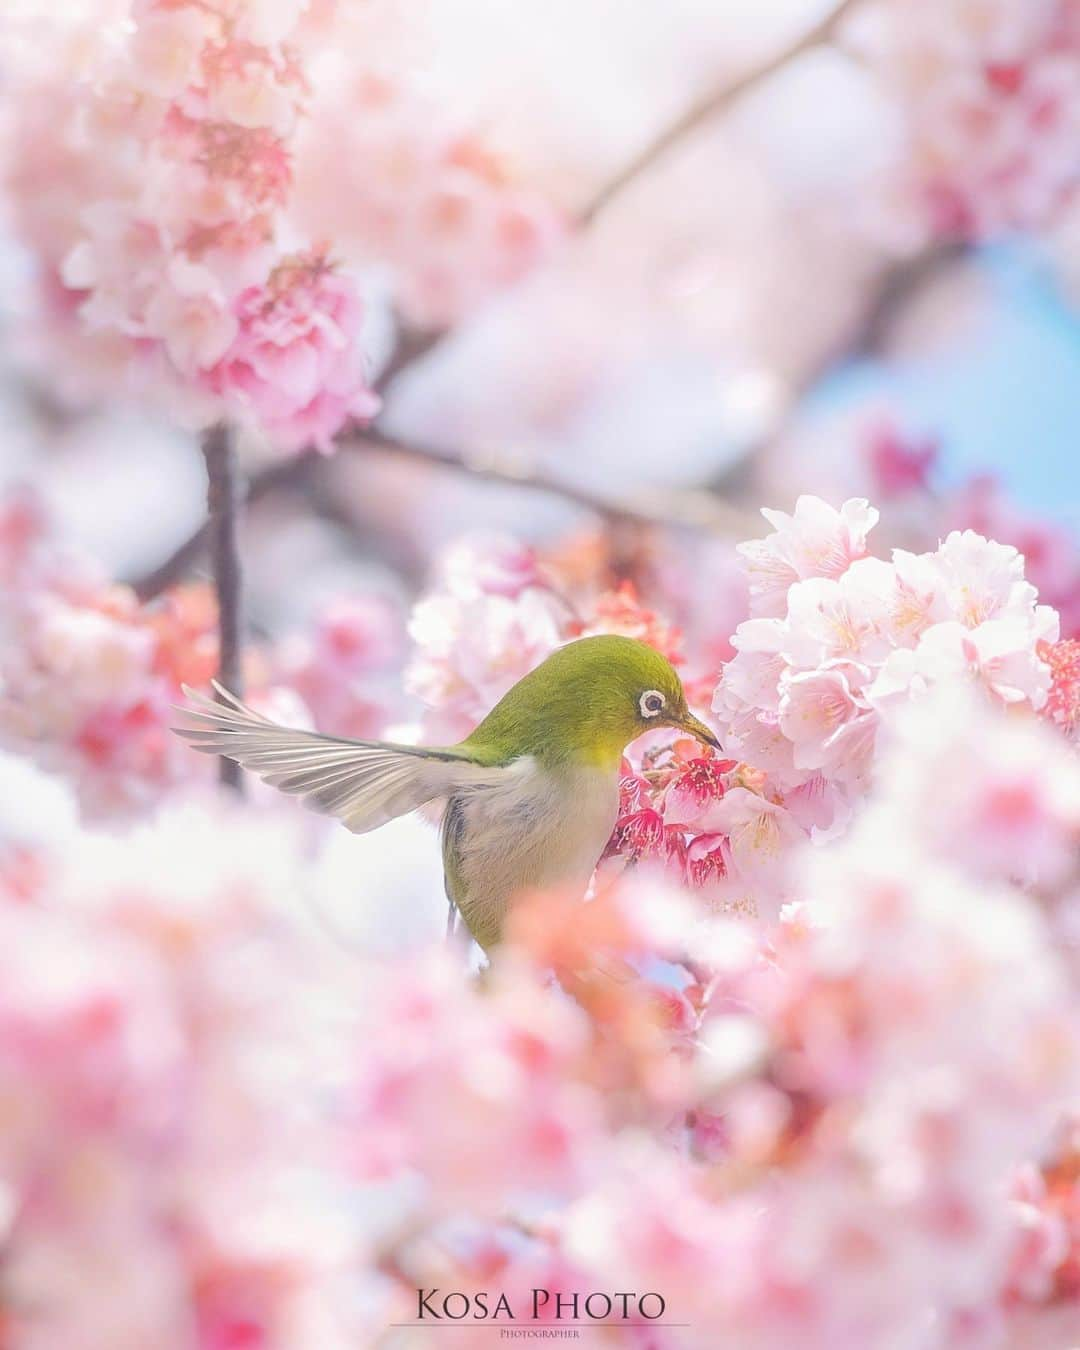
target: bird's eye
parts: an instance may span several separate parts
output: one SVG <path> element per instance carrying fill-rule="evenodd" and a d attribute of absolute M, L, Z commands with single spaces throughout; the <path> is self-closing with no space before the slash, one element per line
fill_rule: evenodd
<path fill-rule="evenodd" d="M 664 710 L 666 703 L 666 698 L 661 692 L 653 690 L 643 693 L 639 701 L 639 706 L 642 717 L 646 719 L 656 717 Z"/>

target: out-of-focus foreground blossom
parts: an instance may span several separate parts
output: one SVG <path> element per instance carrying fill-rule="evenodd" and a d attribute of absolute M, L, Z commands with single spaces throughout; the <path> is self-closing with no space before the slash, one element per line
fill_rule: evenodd
<path fill-rule="evenodd" d="M 343 1092 L 354 970 L 337 945 L 306 916 L 306 864 L 294 832 L 216 804 L 178 806 L 126 839 L 76 834 L 58 843 L 54 829 L 19 814 L 5 773 L 4 818 L 0 825 L 0 920 L 4 933 L 4 991 L 0 999 L 0 1189 L 3 1195 L 5 1274 L 2 1301 L 5 1344 L 39 1350 L 62 1345 L 76 1350 L 259 1346 L 356 1346 L 367 1335 L 357 1299 L 366 1248 L 344 1201 L 349 1153 L 331 1103 Z"/>
<path fill-rule="evenodd" d="M 5 1196 L 5 1324 L 12 1346 L 116 1346 L 350 1346 L 388 1322 L 415 1320 L 418 1288 L 504 1290 L 527 1317 L 529 1291 L 658 1290 L 667 1305 L 654 1344 L 847 1347 L 1000 1343 L 1013 1318 L 1055 1313 L 1075 1284 L 1075 1137 L 1060 1121 L 1078 1087 L 1076 964 L 1060 944 L 1080 839 L 1080 768 L 1064 741 L 1032 720 L 1014 720 L 954 684 L 908 709 L 882 758 L 881 788 L 846 839 L 821 850 L 805 843 L 795 864 L 799 902 L 761 929 L 713 915 L 654 875 L 622 880 L 572 916 L 560 897 L 539 897 L 515 915 L 508 944 L 476 983 L 447 948 L 377 967 L 341 951 L 308 913 L 318 886 L 289 830 L 216 806 L 176 805 L 128 840 L 33 831 L 8 812 L 0 839 L 0 911 L 9 959 L 0 1006 L 0 1092 L 7 1103 L 0 1140 Z M 1013 879 L 1034 858 L 1043 869 L 1030 893 Z M 446 1333 L 470 1347 L 490 1328 Z"/>
<path fill-rule="evenodd" d="M 403 1287 L 444 1281 L 454 1288 L 518 1288 L 543 1251 L 562 1274 L 560 1288 L 663 1290 L 670 1326 L 653 1331 L 662 1346 L 854 1346 L 995 1344 L 1017 1304 L 1053 1302 L 1072 1256 L 1060 1208 L 1058 1116 L 1077 1089 L 1076 974 L 1055 946 L 1060 901 L 1076 879 L 1080 778 L 1074 756 L 1035 722 L 1015 723 L 955 687 L 908 711 L 883 763 L 884 790 L 842 845 L 803 852 L 796 867 L 800 902 L 759 936 L 727 919 L 704 918 L 654 879 L 601 895 L 570 928 L 558 904 L 520 913 L 484 991 L 463 994 L 457 982 L 419 967 L 385 980 L 398 1037 L 366 1062 L 360 1120 L 381 1139 L 379 1165 L 417 1170 L 438 1238 L 410 1231 L 392 1265 Z M 1009 852 L 989 858 L 983 844 L 1005 821 L 1017 852 L 1059 859 L 1037 899 L 1014 887 Z M 674 960 L 691 955 L 695 974 L 664 988 L 633 971 L 648 954 Z M 533 988 L 529 960 L 553 967 L 572 1004 Z M 932 806 L 947 757 L 952 795 L 939 811 Z M 984 774 L 989 740 L 1005 749 L 992 782 Z M 1046 1180 L 1028 1160 L 1046 1156 Z"/>

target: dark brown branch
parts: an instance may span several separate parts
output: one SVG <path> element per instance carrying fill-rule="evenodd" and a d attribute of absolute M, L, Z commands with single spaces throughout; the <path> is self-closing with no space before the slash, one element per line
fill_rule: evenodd
<path fill-rule="evenodd" d="M 219 648 L 218 679 L 228 689 L 239 696 L 243 693 L 243 653 L 244 631 L 242 578 L 238 534 L 243 495 L 234 440 L 227 427 L 219 425 L 206 433 L 201 444 L 207 471 L 207 535 L 218 608 Z M 242 790 L 242 772 L 238 763 L 222 758 L 220 769 L 221 782 L 238 791 Z"/>
<path fill-rule="evenodd" d="M 412 461 L 490 483 L 549 494 L 611 522 L 730 534 L 746 527 L 746 517 L 717 494 L 705 489 L 670 489 L 654 485 L 614 497 L 594 493 L 579 486 L 496 457 L 464 454 L 398 439 L 373 427 L 353 432 L 338 442 L 341 453 L 372 449 L 392 454 L 396 459 Z M 210 541 L 209 523 L 200 526 L 162 565 L 132 583 L 140 598 L 147 601 L 181 580 L 203 553 Z M 300 484 L 318 462 L 315 455 L 306 455 L 283 465 L 276 465 L 252 478 L 249 502 L 257 502 L 275 490 Z"/>
<path fill-rule="evenodd" d="M 138 597 L 144 601 L 150 600 L 184 579 L 206 554 L 210 537 L 210 524 L 206 519 L 165 559 L 157 567 L 135 579 L 131 583 Z M 303 486 L 313 467 L 316 456 L 306 455 L 295 459 L 289 459 L 273 465 L 256 474 L 249 484 L 245 499 L 251 506 L 283 489 Z"/>
<path fill-rule="evenodd" d="M 386 391 L 399 375 L 419 362 L 447 336 L 445 330 L 432 329 L 427 331 L 417 330 L 407 330 L 402 332 L 390 359 L 380 373 L 375 383 L 376 392 L 382 393 Z"/>
<path fill-rule="evenodd" d="M 579 215 L 579 221 L 587 226 L 633 182 L 646 173 L 676 145 L 778 73 L 795 60 L 830 40 L 859 0 L 841 0 L 828 15 L 796 41 L 719 89 L 713 89 L 675 121 L 667 126 L 595 194 Z"/>

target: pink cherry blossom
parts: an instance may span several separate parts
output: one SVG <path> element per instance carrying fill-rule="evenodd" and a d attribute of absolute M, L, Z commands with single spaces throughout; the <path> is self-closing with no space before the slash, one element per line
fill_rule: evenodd
<path fill-rule="evenodd" d="M 45 512 L 30 499 L 14 499 L 0 515 L 9 521 L 11 584 L 0 607 L 3 655 L 0 659 L 0 731 L 6 744 L 32 756 L 46 768 L 69 775 L 87 812 L 103 816 L 130 813 L 152 804 L 177 783 L 206 778 L 206 770 L 177 748 L 169 726 L 182 681 L 205 683 L 214 669 L 217 648 L 212 637 L 214 605 L 197 593 L 177 593 L 146 610 L 125 587 L 111 586 L 91 559 L 59 543 Z"/>
<path fill-rule="evenodd" d="M 1054 678 L 1045 656 L 1058 636 L 1059 620 L 1024 576 L 1024 560 L 1017 550 L 968 531 L 951 533 L 935 551 L 921 555 L 895 549 L 890 562 L 870 557 L 851 558 L 835 575 L 792 580 L 784 592 L 783 613 L 746 620 L 731 639 L 737 655 L 722 671 L 712 702 L 727 748 L 766 774 L 765 794 L 790 809 L 785 818 L 824 837 L 844 823 L 874 781 L 878 728 L 903 706 L 941 684 L 959 680 L 971 681 L 997 702 L 1040 710 L 1048 703 Z M 752 577 L 763 557 L 783 556 L 782 534 L 744 551 Z M 821 506 L 801 505 L 805 519 L 838 520 Z M 869 519 L 863 503 L 856 517 Z"/>
<path fill-rule="evenodd" d="M 866 555 L 868 534 L 878 520 L 878 513 L 863 499 L 852 499 L 837 511 L 818 498 L 806 496 L 798 498 L 793 515 L 766 509 L 762 513 L 776 531 L 764 539 L 739 545 L 739 551 L 746 560 L 746 569 L 750 583 L 752 617 L 778 617 L 784 614 L 789 587 L 797 581 L 815 577 L 835 578 L 842 574 L 852 562 Z"/>
<path fill-rule="evenodd" d="M 1075 738 L 1080 727 L 1080 640 L 1071 640 L 1057 643 L 1041 642 L 1037 648 L 1038 655 L 1049 669 L 1051 677 L 1050 689 L 1044 711 L 1044 716 L 1058 726 L 1068 736 Z"/>
<path fill-rule="evenodd" d="M 204 4 L 196 0 L 134 0 L 128 22 L 95 46 L 54 127 L 42 129 L 64 162 L 70 191 L 52 212 L 26 210 L 24 240 L 40 259 L 43 284 L 57 292 L 53 310 L 90 336 L 89 350 L 127 367 L 124 392 L 148 399 L 187 427 L 200 428 L 227 416 L 254 427 L 286 453 L 314 445 L 326 452 L 337 432 L 352 419 L 367 420 L 379 407 L 367 380 L 359 289 L 351 278 L 326 268 L 322 233 L 316 247 L 306 247 L 288 217 L 294 182 L 293 143 L 311 93 L 292 40 L 306 5 Z M 47 104 L 52 90 L 28 77 L 28 108 Z M 31 167 L 21 163 L 19 143 L 12 140 L 15 169 L 32 188 Z M 55 67 L 39 72 L 39 80 L 55 79 Z"/>
<path fill-rule="evenodd" d="M 349 419 L 367 420 L 378 410 L 379 401 L 367 384 L 360 344 L 362 311 L 353 285 L 326 268 L 322 258 L 298 258 L 282 263 L 265 286 L 244 291 L 236 300 L 233 327 L 239 331 L 201 378 L 207 388 L 223 399 L 235 418 L 265 428 L 275 444 L 284 451 L 296 451 L 311 444 L 324 453 L 332 453 L 334 436 Z"/>
<path fill-rule="evenodd" d="M 467 316 L 500 289 L 513 285 L 555 254 L 568 234 L 568 218 L 527 161 L 480 119 L 470 116 L 428 76 L 431 39 L 408 6 L 335 5 L 327 22 L 313 25 L 319 40 L 310 42 L 309 64 L 319 94 L 298 137 L 296 212 L 301 225 L 318 238 L 330 233 L 352 263 L 378 266 L 387 276 L 399 311 L 410 325 L 421 328 L 449 326 Z"/>
<path fill-rule="evenodd" d="M 573 617 L 565 600 L 539 577 L 514 571 L 510 587 L 500 565 L 490 569 L 481 550 L 464 557 L 454 554 L 444 574 L 442 586 L 416 605 L 409 628 L 417 649 L 406 675 L 407 687 L 431 709 L 426 726 L 436 741 L 454 741 L 466 735 L 514 683 L 570 636 Z M 504 545 L 497 543 L 499 555 Z"/>
<path fill-rule="evenodd" d="M 794 762 L 797 769 L 817 769 L 832 778 L 850 775 L 857 779 L 866 773 L 873 750 L 876 719 L 868 704 L 853 694 L 850 679 L 852 667 L 843 662 L 828 663 L 816 670 L 786 676 L 783 682 L 778 726 L 794 747 Z"/>
<path fill-rule="evenodd" d="M 1020 7 L 1003 0 L 949 0 L 943 5 L 918 0 L 912 5 L 883 0 L 859 17 L 853 29 L 874 70 L 893 97 L 903 125 L 900 152 L 890 166 L 883 192 L 898 214 L 905 211 L 935 233 L 972 239 L 1042 226 L 1072 200 L 1074 188 L 1068 149 L 1080 118 L 1080 88 L 1075 71 L 1078 32 L 1072 0 L 1041 0 Z"/>
<path fill-rule="evenodd" d="M 50 863 L 33 903 L 12 901 L 0 884 L 5 969 L 0 1007 L 0 1095 L 6 1120 L 0 1143 L 5 1182 L 5 1243 L 11 1300 L 4 1331 L 19 1345 L 63 1344 L 81 1350 L 106 1342 L 119 1348 L 307 1343 L 338 1350 L 369 1338 L 364 1316 L 349 1301 L 365 1283 L 356 1259 L 363 1239 L 355 1223 L 325 1205 L 323 1196 L 350 1184 L 349 1159 L 340 1115 L 299 1098 L 306 1091 L 328 1103 L 348 1059 L 349 1038 L 325 1016 L 331 1004 L 344 1014 L 351 977 L 337 950 L 303 919 L 291 901 L 305 874 L 298 840 L 277 824 L 257 821 L 216 803 L 212 809 L 172 807 L 151 827 L 124 838 L 80 832 L 50 846 Z M 0 867 L 6 868 L 6 828 L 0 823 Z"/>
<path fill-rule="evenodd" d="M 1059 522 L 1024 511 L 1012 501 L 992 475 L 975 478 L 945 503 L 946 518 L 952 527 L 976 530 L 979 534 L 1014 545 L 1024 557 L 1025 576 L 1036 586 L 1043 601 L 1054 607 L 1061 615 L 1063 636 L 1070 639 L 1080 631 L 1080 551 L 1073 532 Z"/>
<path fill-rule="evenodd" d="M 322 604 L 306 628 L 288 635 L 273 653 L 274 677 L 296 690 L 319 730 L 361 739 L 377 738 L 402 710 L 397 674 L 404 648 L 404 617 L 391 599 L 377 594 L 343 593 Z"/>
<path fill-rule="evenodd" d="M 503 1201 L 508 1192 L 567 1188 L 585 1164 L 599 1125 L 597 1100 L 575 1082 L 577 1061 L 587 1048 L 587 1021 L 572 1003 L 551 997 L 526 969 L 519 969 L 513 984 L 500 984 L 487 998 L 463 985 L 456 963 L 441 955 L 389 974 L 368 1003 L 376 1024 L 361 1042 L 354 1125 L 363 1144 L 357 1162 L 366 1170 L 415 1169 L 436 1190 L 428 1201 L 436 1208 L 458 1202 L 475 1209 Z"/>

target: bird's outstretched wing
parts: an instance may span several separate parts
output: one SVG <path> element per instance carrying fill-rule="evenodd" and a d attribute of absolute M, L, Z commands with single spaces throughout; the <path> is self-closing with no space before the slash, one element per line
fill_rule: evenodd
<path fill-rule="evenodd" d="M 283 792 L 296 794 L 311 808 L 337 817 L 353 832 L 364 833 L 491 773 L 457 752 L 332 737 L 279 725 L 251 709 L 217 683 L 213 684 L 222 702 L 211 700 L 185 686 L 182 690 L 193 706 L 180 708 L 186 723 L 174 729 L 200 751 L 229 757 Z"/>

